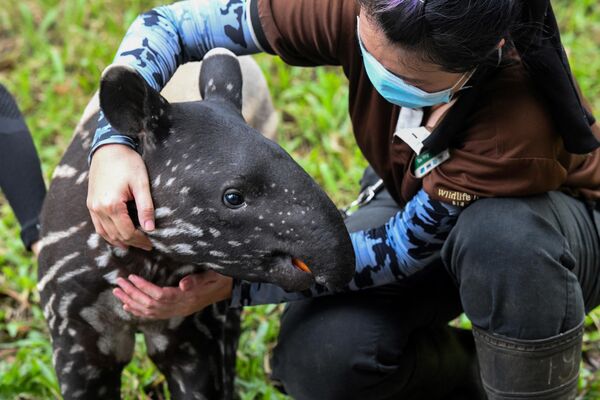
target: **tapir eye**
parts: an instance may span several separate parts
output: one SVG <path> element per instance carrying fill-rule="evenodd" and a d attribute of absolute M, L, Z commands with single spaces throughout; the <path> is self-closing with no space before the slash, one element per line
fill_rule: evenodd
<path fill-rule="evenodd" d="M 234 209 L 240 208 L 245 205 L 245 201 L 244 197 L 242 193 L 236 189 L 229 189 L 224 192 L 223 198 L 223 203 L 228 207 Z"/>

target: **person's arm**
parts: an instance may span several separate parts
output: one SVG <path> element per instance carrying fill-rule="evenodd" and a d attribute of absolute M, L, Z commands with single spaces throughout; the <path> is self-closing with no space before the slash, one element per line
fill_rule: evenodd
<path fill-rule="evenodd" d="M 5 87 L 0 84 L 0 186 L 12 208 L 21 226 L 21 238 L 24 245 L 28 250 L 32 250 L 32 246 L 39 240 L 39 217 L 46 191 L 39 160 L 29 130 L 15 101 Z"/>
<path fill-rule="evenodd" d="M 200 61 L 209 50 L 218 47 L 224 47 L 239 55 L 258 53 L 262 50 L 256 43 L 249 19 L 248 2 L 225 2 L 218 0 L 201 1 L 197 0 L 187 0 L 166 6 L 158 7 L 139 16 L 133 23 L 126 34 L 117 52 L 113 64 L 124 64 L 134 67 L 156 91 L 160 91 L 174 74 L 179 65 L 192 61 Z M 90 159 L 99 147 L 106 144 L 123 144 L 135 149 L 138 145 L 130 137 L 122 135 L 111 126 L 101 113 L 90 153 Z"/>
<path fill-rule="evenodd" d="M 439 254 L 443 244 L 455 223 L 462 208 L 454 206 L 431 199 L 422 189 L 407 205 L 383 226 L 373 229 L 355 232 L 350 234 L 356 256 L 356 272 L 354 278 L 343 291 L 359 290 L 395 282 L 413 274 L 430 264 Z M 233 307 L 285 302 L 332 294 L 327 288 L 316 284 L 308 290 L 301 292 L 288 292 L 273 284 L 251 282 L 235 280 L 212 271 L 188 276 L 180 281 L 178 287 L 161 288 L 137 276 L 129 276 L 128 279 L 119 278 L 114 294 L 124 303 L 124 309 L 136 315 L 147 318 L 162 319 L 188 315 L 216 302 L 228 300 Z"/>
<path fill-rule="evenodd" d="M 462 208 L 431 199 L 422 189 L 407 205 L 383 226 L 368 230 L 355 232 L 350 234 L 356 256 L 356 271 L 354 277 L 345 290 L 359 290 L 383 285 L 395 282 L 416 273 L 437 258 L 444 242 L 455 223 Z M 308 290 L 301 292 L 288 292 L 275 285 L 234 280 L 231 304 L 235 306 L 244 306 L 285 302 L 331 294 L 327 288 L 316 284 Z"/>

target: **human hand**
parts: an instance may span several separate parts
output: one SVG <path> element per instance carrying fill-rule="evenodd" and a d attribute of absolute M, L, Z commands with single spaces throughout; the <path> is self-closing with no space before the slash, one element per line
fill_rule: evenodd
<path fill-rule="evenodd" d="M 90 165 L 87 204 L 96 232 L 112 245 L 125 248 L 129 245 L 147 250 L 152 250 L 152 244 L 143 232 L 135 228 L 127 210 L 127 201 L 135 200 L 140 223 L 144 230 L 149 231 L 154 230 L 154 209 L 150 191 L 148 175 L 145 165 L 140 155 L 132 149 L 124 145 L 118 144 L 110 144 L 101 147 L 95 152 Z"/>
<path fill-rule="evenodd" d="M 199 274 L 189 275 L 180 280 L 178 287 L 159 287 L 138 276 L 130 275 L 128 279 L 118 278 L 117 282 L 118 288 L 113 289 L 113 294 L 123 302 L 123 309 L 139 317 L 154 319 L 165 319 L 186 316 L 199 311 L 210 305 L 231 297 L 233 279 L 210 270 Z"/>

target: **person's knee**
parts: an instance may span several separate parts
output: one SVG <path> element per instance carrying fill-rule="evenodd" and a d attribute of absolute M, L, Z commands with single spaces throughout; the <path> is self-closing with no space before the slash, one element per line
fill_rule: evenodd
<path fill-rule="evenodd" d="M 488 199 L 478 201 L 462 213 L 443 250 L 444 263 L 459 285 L 464 310 L 474 323 L 481 328 L 511 337 L 534 339 L 552 336 L 576 326 L 583 317 L 583 300 L 577 279 L 570 271 L 576 263 L 569 250 L 565 239 L 555 227 L 531 208 L 526 202 L 518 199 Z"/>
<path fill-rule="evenodd" d="M 281 382 L 288 393 L 295 399 L 346 399 L 361 398 L 369 387 L 375 386 L 391 374 L 397 372 L 402 361 L 401 350 L 403 339 L 401 330 L 396 330 L 393 335 L 388 335 L 392 326 L 382 326 L 381 321 L 369 314 L 369 307 L 362 308 L 355 303 L 347 307 L 341 306 L 337 299 L 318 299 L 307 302 L 290 304 L 283 318 L 278 344 L 274 351 L 272 360 L 273 378 Z M 398 342 L 396 347 L 390 340 Z"/>

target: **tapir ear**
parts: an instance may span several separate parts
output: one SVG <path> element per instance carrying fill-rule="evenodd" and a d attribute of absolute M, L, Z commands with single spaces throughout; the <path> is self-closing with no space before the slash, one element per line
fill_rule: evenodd
<path fill-rule="evenodd" d="M 224 48 L 216 48 L 211 50 L 204 56 L 201 68 L 199 81 L 200 89 L 200 93 L 203 99 L 208 100 L 212 98 L 220 98 L 234 105 L 237 110 L 241 112 L 242 106 L 242 91 L 243 81 L 241 69 L 239 61 L 236 55 L 230 51 Z"/>
<path fill-rule="evenodd" d="M 170 124 L 169 119 L 170 105 L 157 91 L 152 88 L 134 68 L 124 65 L 110 65 L 102 74 L 100 85 L 100 106 L 105 116 L 111 125 L 122 134 L 133 137 L 143 143 L 145 148 L 154 146 L 155 142 L 168 134 Z"/>

